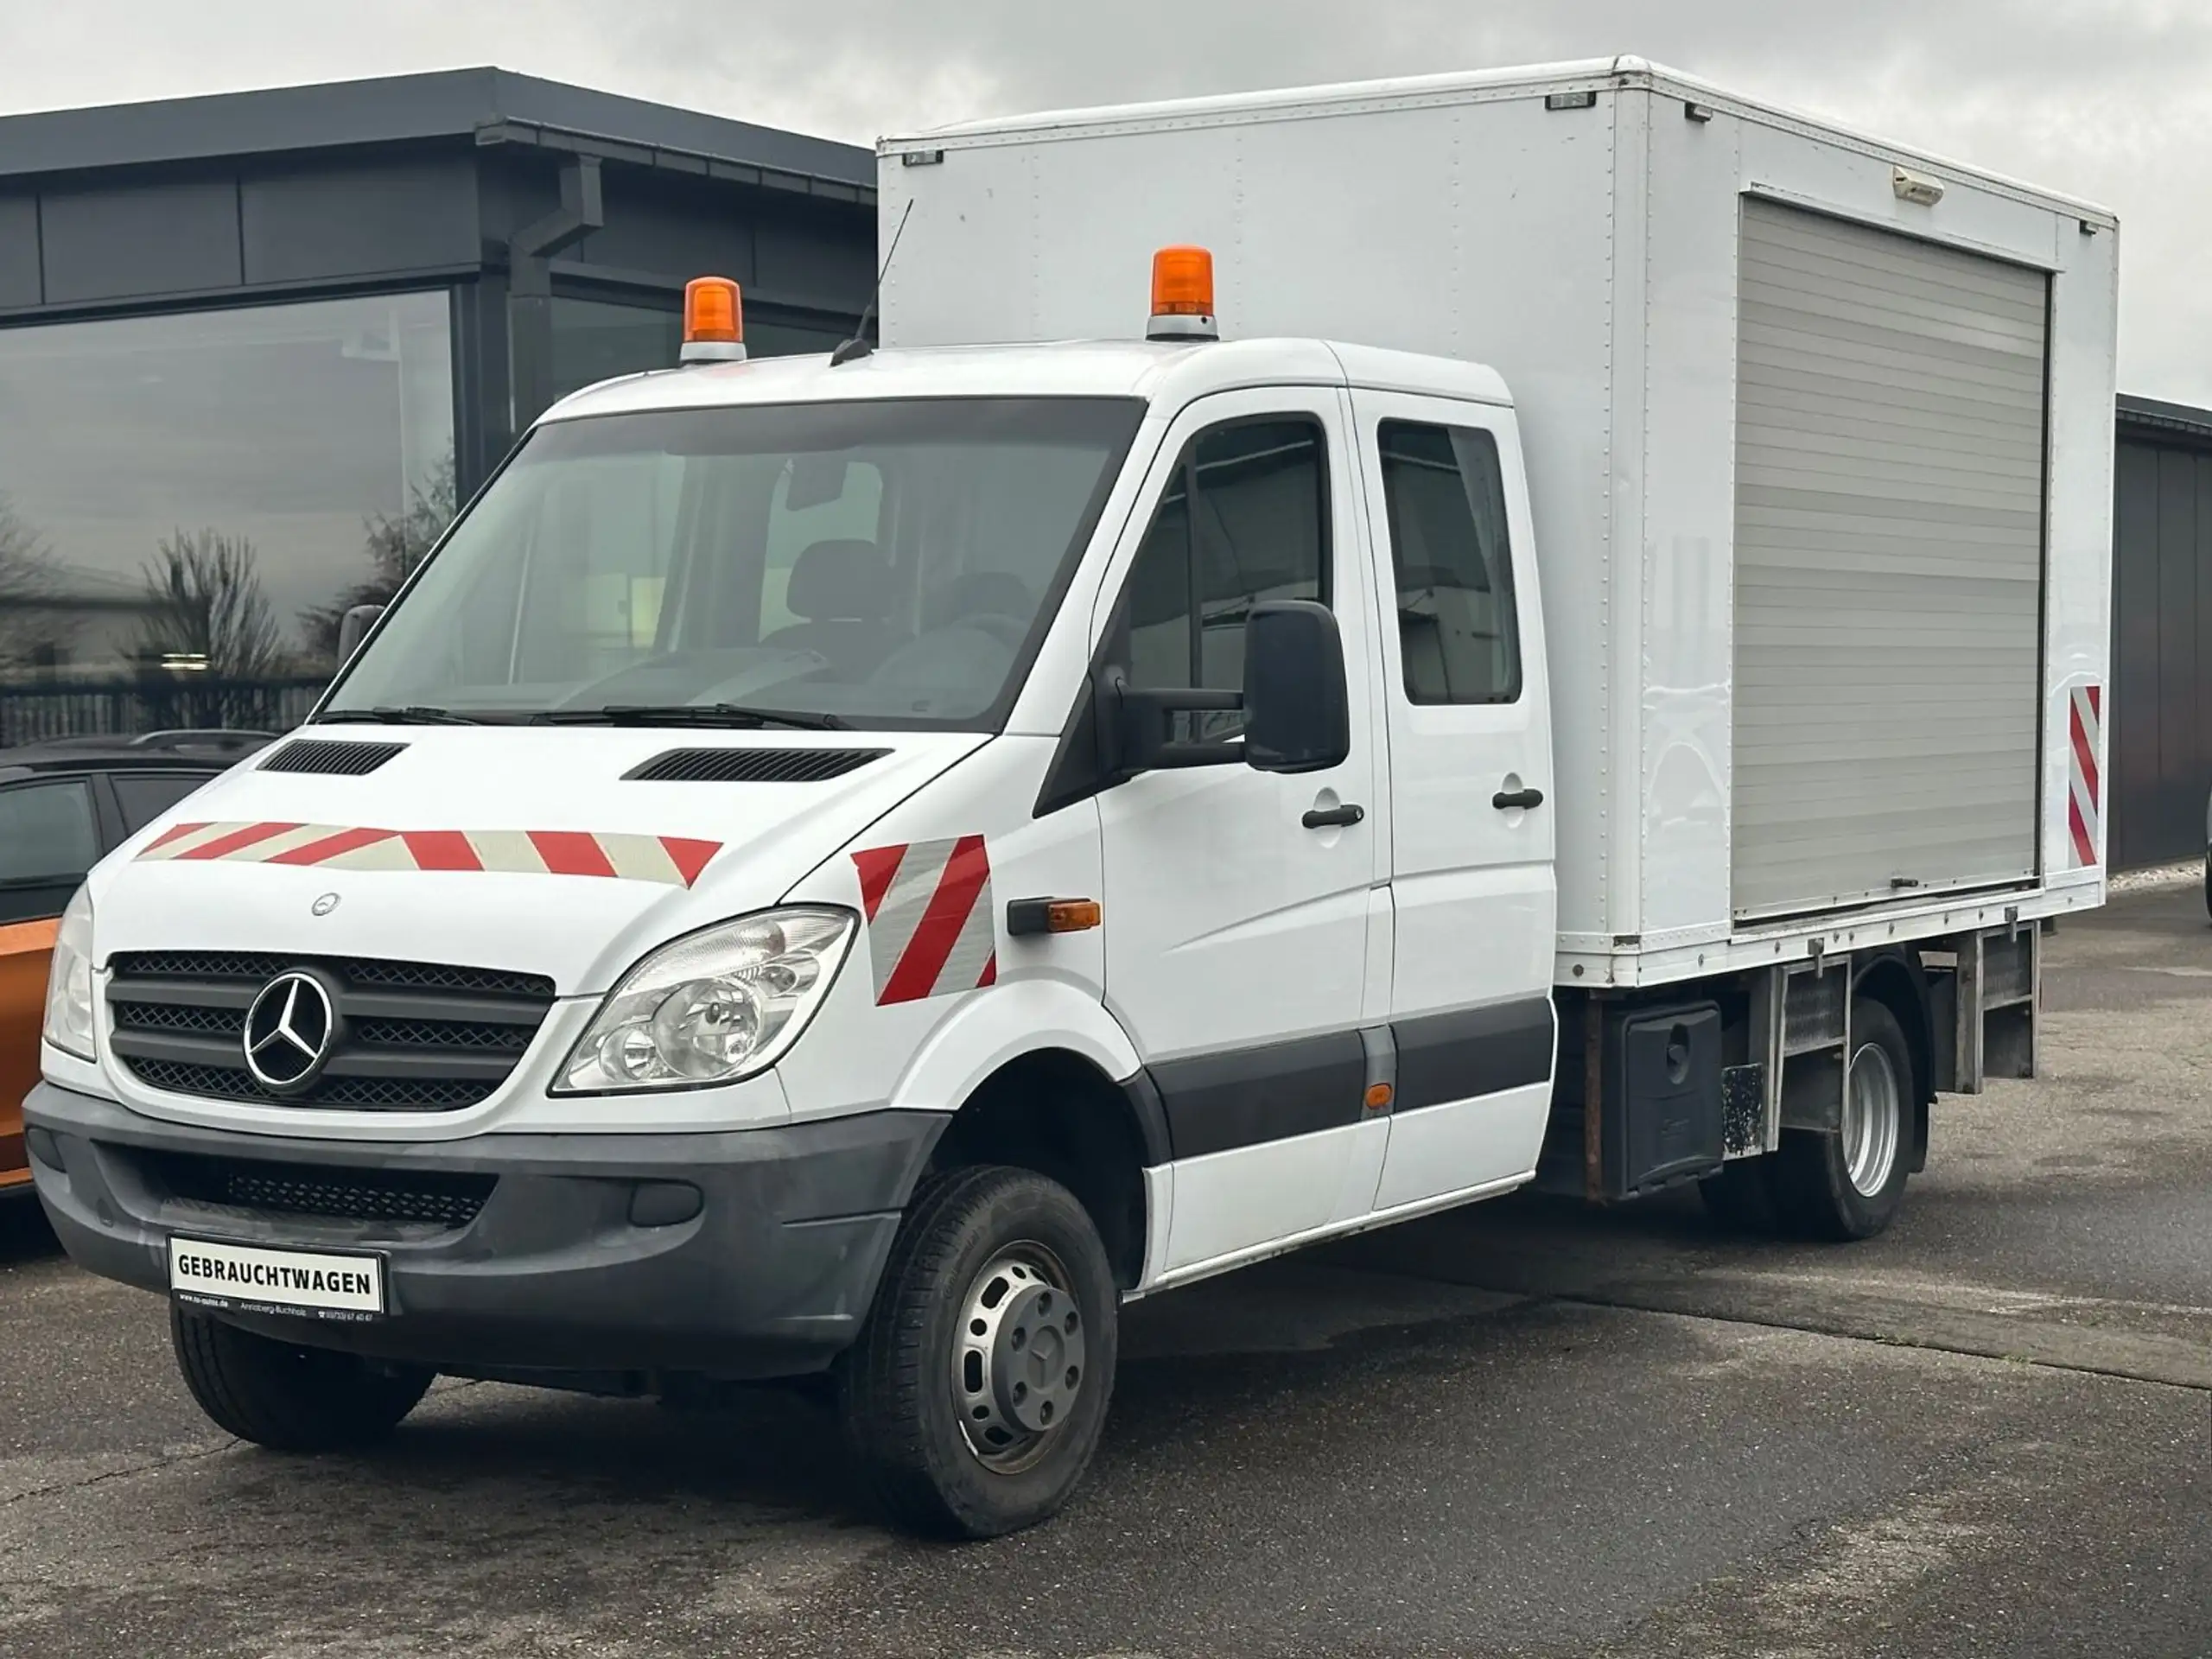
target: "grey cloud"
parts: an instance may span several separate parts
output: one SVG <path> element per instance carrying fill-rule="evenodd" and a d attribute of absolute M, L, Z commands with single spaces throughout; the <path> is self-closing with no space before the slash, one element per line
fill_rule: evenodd
<path fill-rule="evenodd" d="M 2212 126 L 2212 8 L 2200 0 L 1871 0 L 1819 5 L 1730 0 L 1120 0 L 1111 5 L 1067 0 L 826 0 L 804 6 L 729 0 L 391 0 L 361 8 L 307 10 L 289 0 L 230 0 L 194 7 L 126 0 L 34 10 L 25 0 L 0 0 L 0 107 L 23 109 L 485 61 L 855 140 L 989 113 L 1633 52 L 1744 91 L 2104 202 L 2124 219 L 2123 384 L 2151 394 L 2212 403 L 2212 294 L 2196 275 L 2207 252 L 2200 204 L 2212 200 L 2212 161 L 2199 136 Z"/>

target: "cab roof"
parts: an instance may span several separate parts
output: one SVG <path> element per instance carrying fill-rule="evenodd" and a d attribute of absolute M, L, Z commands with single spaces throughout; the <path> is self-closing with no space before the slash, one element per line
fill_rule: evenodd
<path fill-rule="evenodd" d="M 1340 385 L 1417 392 L 1500 405 L 1512 401 L 1503 381 L 1493 370 L 1454 359 L 1302 339 L 1257 339 L 1203 343 L 1086 341 L 881 350 L 838 366 L 821 355 L 672 367 L 609 381 L 571 395 L 547 411 L 541 423 L 675 409 L 905 397 L 1123 397 L 1176 406 L 1211 391 L 1267 385 Z"/>

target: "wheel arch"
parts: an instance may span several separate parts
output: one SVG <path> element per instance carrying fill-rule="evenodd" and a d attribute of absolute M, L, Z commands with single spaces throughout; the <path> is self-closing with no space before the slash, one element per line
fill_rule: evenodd
<path fill-rule="evenodd" d="M 1878 1001 L 1895 1016 L 1904 1035 L 1912 1062 L 1911 1122 L 1908 1126 L 1907 1149 L 1910 1170 L 1916 1173 L 1925 1167 L 1935 1090 L 1934 1033 L 1927 977 L 1916 961 L 1904 951 L 1879 951 L 1859 965 L 1853 982 L 1853 995 Z"/>
<path fill-rule="evenodd" d="M 1120 1288 L 1134 1289 L 1142 1279 L 1151 1218 L 1147 1172 L 1166 1161 L 1156 1098 L 1141 1071 L 1128 1083 L 1116 1082 L 1088 1057 L 1065 1047 L 1032 1049 L 1003 1063 L 977 1085 L 949 1121 L 931 1154 L 931 1174 L 975 1165 L 1003 1165 L 1034 1170 L 1065 1185 L 1084 1205 L 1104 1243 Z"/>

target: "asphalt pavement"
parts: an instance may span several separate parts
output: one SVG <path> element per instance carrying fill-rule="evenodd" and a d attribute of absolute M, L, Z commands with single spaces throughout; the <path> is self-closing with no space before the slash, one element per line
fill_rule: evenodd
<path fill-rule="evenodd" d="M 159 1300 L 77 1274 L 27 1217 L 0 1217 L 0 1656 L 937 1656 L 1002 1659 L 1262 1655 L 2083 1656 L 2212 1656 L 2212 940 L 2198 893 L 2131 894 L 2047 941 L 2044 1078 L 1941 1103 L 1931 1165 L 1891 1235 L 1858 1248 L 1762 1247 L 1719 1235 L 1686 1197 L 1605 1212 L 1512 1198 L 1294 1258 L 1131 1307 L 1113 1421 L 1085 1495 L 1055 1524 L 986 1546 L 922 1546 L 886 1533 L 861 1508 L 824 1411 L 802 1396 L 767 1392 L 710 1412 L 443 1383 L 388 1447 L 365 1458 L 287 1459 L 229 1441 L 201 1420 L 175 1376 Z"/>

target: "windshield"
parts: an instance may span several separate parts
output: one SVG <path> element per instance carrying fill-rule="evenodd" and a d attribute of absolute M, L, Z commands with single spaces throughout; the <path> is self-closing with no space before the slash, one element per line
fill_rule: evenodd
<path fill-rule="evenodd" d="M 416 717 L 682 720 L 685 712 L 796 715 L 791 724 L 994 729 L 1002 720 L 1094 524 L 1144 410 L 1130 398 L 889 400 L 660 411 L 555 423 L 535 433 L 453 532 L 334 690 L 322 717 L 402 710 Z"/>

